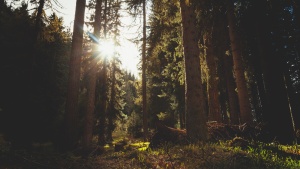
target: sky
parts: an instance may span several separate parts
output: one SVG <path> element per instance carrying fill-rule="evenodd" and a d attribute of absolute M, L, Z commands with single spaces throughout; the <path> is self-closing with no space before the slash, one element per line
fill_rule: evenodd
<path fill-rule="evenodd" d="M 139 76 L 138 64 L 140 59 L 140 55 L 139 50 L 137 45 L 129 41 L 128 39 L 132 39 L 137 34 L 136 31 L 136 27 L 125 28 L 128 26 L 132 25 L 134 21 L 129 17 L 125 17 L 126 14 L 122 14 L 123 17 L 122 17 L 121 21 L 124 26 L 121 30 L 120 37 L 121 44 L 119 54 L 120 52 L 120 59 L 122 63 L 122 68 L 130 72 L 135 75 L 135 78 Z M 76 0 L 62 0 L 64 1 L 60 1 L 60 2 L 63 7 L 58 14 L 58 16 L 63 17 L 65 25 L 73 29 L 73 22 L 75 14 L 75 12 Z"/>

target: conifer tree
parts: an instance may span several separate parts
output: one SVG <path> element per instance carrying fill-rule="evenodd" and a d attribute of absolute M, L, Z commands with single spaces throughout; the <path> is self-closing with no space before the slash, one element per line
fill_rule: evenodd
<path fill-rule="evenodd" d="M 102 4 L 102 0 L 97 0 L 96 2 L 95 9 L 94 30 L 92 37 L 94 40 L 92 46 L 93 46 L 92 50 L 92 54 L 90 57 L 90 61 L 88 74 L 88 85 L 87 90 L 88 92 L 87 107 L 86 111 L 84 127 L 85 127 L 83 135 L 83 146 L 88 149 L 91 145 L 93 136 L 94 122 L 95 102 L 96 81 L 98 68 L 98 58 L 97 56 L 99 55 L 98 48 L 98 43 L 100 38 L 101 22 L 101 14 L 102 10 L 101 6 Z"/>
<path fill-rule="evenodd" d="M 232 0 L 228 0 L 227 3 L 227 17 L 229 28 L 228 27 L 230 40 L 232 54 L 233 58 L 235 77 L 236 82 L 237 86 L 237 90 L 240 108 L 240 122 L 243 123 L 252 123 L 253 121 L 248 91 L 246 82 L 242 55 L 242 51 L 240 38 L 238 34 L 237 33 L 237 27 L 236 25 L 233 4 Z"/>
<path fill-rule="evenodd" d="M 185 71 L 185 85 L 186 123 L 187 134 L 192 142 L 200 140 L 205 141 L 208 139 L 208 134 L 206 122 L 207 122 L 207 112 L 205 112 L 205 103 L 203 89 L 201 79 L 201 73 L 199 52 L 198 39 L 198 33 L 196 30 L 196 23 L 195 4 L 189 2 L 191 1 L 180 0 L 180 5 L 182 18 L 183 40 L 184 55 Z"/>
<path fill-rule="evenodd" d="M 86 0 L 77 0 L 76 2 L 75 19 L 74 23 L 72 41 L 72 45 L 70 59 L 69 77 L 68 84 L 68 90 L 66 104 L 66 117 L 65 115 L 66 123 L 65 144 L 65 148 L 68 149 L 74 148 L 77 142 L 78 136 L 78 130 L 77 126 L 78 122 L 78 100 L 79 90 L 80 72 L 81 58 L 82 54 L 83 34 L 83 30 L 85 10 Z"/>

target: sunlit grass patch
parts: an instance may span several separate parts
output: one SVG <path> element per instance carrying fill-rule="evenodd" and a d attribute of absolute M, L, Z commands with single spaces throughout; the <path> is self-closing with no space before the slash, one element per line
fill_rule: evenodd
<path fill-rule="evenodd" d="M 279 148 L 283 151 L 287 152 L 288 153 L 297 154 L 295 155 L 300 155 L 300 145 L 280 145 Z"/>
<path fill-rule="evenodd" d="M 130 146 L 139 147 L 149 146 L 150 142 L 136 142 L 138 143 L 134 143 L 130 144 Z"/>
<path fill-rule="evenodd" d="M 148 147 L 142 147 L 137 149 L 140 151 L 146 151 Z"/>
<path fill-rule="evenodd" d="M 110 147 L 110 145 L 109 144 L 105 144 L 104 148 L 107 149 L 111 148 Z"/>
<path fill-rule="evenodd" d="M 146 151 L 148 149 L 150 142 L 135 142 L 137 143 L 133 143 L 128 146 L 130 146 L 136 148 L 137 148 L 138 151 Z"/>
<path fill-rule="evenodd" d="M 115 144 L 119 142 L 126 141 L 126 139 L 121 137 L 119 138 L 115 138 L 113 142 L 111 143 L 114 144 Z"/>

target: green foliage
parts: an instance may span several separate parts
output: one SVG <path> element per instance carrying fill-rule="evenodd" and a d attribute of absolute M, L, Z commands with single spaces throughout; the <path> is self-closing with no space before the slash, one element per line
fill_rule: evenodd
<path fill-rule="evenodd" d="M 231 147 L 227 142 L 221 142 L 217 144 L 207 144 L 201 143 L 184 146 L 166 145 L 160 149 L 155 150 L 151 150 L 139 154 L 139 158 L 140 162 L 147 166 L 151 165 L 166 168 L 167 164 L 171 168 L 218 168 L 231 169 L 235 168 L 238 169 L 243 168 L 247 169 L 252 168 L 254 169 L 259 168 L 270 169 L 277 168 L 275 169 L 285 168 L 294 169 L 299 168 L 300 162 L 299 160 L 290 156 L 283 157 L 281 154 L 267 149 L 260 144 L 258 147 L 254 147 L 250 146 L 245 150 L 241 149 L 241 147 Z"/>
<path fill-rule="evenodd" d="M 132 112 L 130 116 L 128 116 L 127 125 L 128 126 L 127 129 L 128 133 L 135 137 L 141 137 L 142 135 L 142 120 L 141 115 L 135 112 Z"/>
<path fill-rule="evenodd" d="M 238 146 L 231 146 L 230 140 L 217 143 L 205 143 L 201 142 L 182 146 L 170 144 L 166 144 L 158 149 L 146 149 L 150 142 L 143 142 L 136 139 L 130 139 L 126 138 L 122 135 L 115 135 L 115 144 L 119 141 L 126 140 L 127 143 L 122 151 L 115 152 L 113 144 L 100 149 L 100 152 L 96 153 L 99 149 L 95 149 L 92 154 L 88 157 L 83 158 L 78 152 L 61 153 L 47 149 L 47 145 L 38 144 L 41 148 L 30 151 L 6 149 L 0 149 L 0 158 L 1 163 L 0 167 L 8 167 L 13 166 L 17 168 L 68 168 L 125 168 L 160 168 L 171 169 L 175 168 L 182 169 L 190 168 L 221 169 L 283 169 L 296 169 L 300 167 L 299 152 L 299 145 L 294 145 L 290 146 L 277 144 L 268 144 L 253 142 L 245 149 Z M 0 136 L 0 148 L 3 146 L 3 141 Z M 295 154 L 285 154 L 292 152 Z"/>
<path fill-rule="evenodd" d="M 177 118 L 178 114 L 184 111 L 184 95 L 183 90 L 184 78 L 184 67 L 182 55 L 181 36 L 181 28 L 180 24 L 181 20 L 179 10 L 179 4 L 168 1 L 153 1 L 152 6 L 152 13 L 150 17 L 150 33 L 148 42 L 149 44 L 148 52 L 149 56 L 148 58 L 147 72 L 149 79 L 148 83 L 149 89 L 149 112 L 151 112 L 153 116 L 162 112 L 167 113 L 170 118 L 167 123 L 170 127 L 177 123 Z"/>
<path fill-rule="evenodd" d="M 135 100 L 137 97 L 137 89 L 136 84 L 135 86 L 136 81 L 135 77 L 129 73 L 125 72 L 124 77 L 124 83 L 125 83 L 122 88 L 122 89 L 125 93 L 123 97 L 124 97 L 124 100 L 126 100 L 126 105 L 124 107 L 124 114 L 130 115 L 136 108 Z"/>
<path fill-rule="evenodd" d="M 258 164 L 263 163 L 267 166 L 265 167 L 276 168 L 299 168 L 300 166 L 300 159 L 296 158 L 299 154 L 298 147 L 297 145 L 291 146 L 284 146 L 280 145 L 270 144 L 259 143 L 257 147 L 248 147 L 247 151 L 250 155 L 256 162 Z"/>

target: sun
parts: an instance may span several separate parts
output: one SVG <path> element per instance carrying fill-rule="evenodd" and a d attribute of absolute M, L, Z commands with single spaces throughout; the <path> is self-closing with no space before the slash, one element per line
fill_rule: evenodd
<path fill-rule="evenodd" d="M 121 45 L 116 45 L 116 43 L 111 39 L 100 39 L 98 45 L 99 57 L 104 58 L 108 60 L 111 60 L 114 56 L 118 56 L 121 62 L 121 68 L 127 71 L 132 73 L 136 77 L 138 77 L 139 72 L 137 66 L 139 63 L 139 52 L 135 49 L 137 48 L 133 43 L 126 39 L 122 38 L 119 43 Z"/>
<path fill-rule="evenodd" d="M 138 67 L 139 61 L 139 53 L 136 46 L 131 42 L 125 39 L 123 39 L 120 41 L 121 45 L 120 48 L 117 50 L 121 53 L 120 58 L 122 65 L 121 67 L 127 71 L 128 71 L 135 75 L 135 77 L 138 77 L 139 73 Z"/>
<path fill-rule="evenodd" d="M 116 49 L 114 41 L 110 39 L 100 39 L 99 42 L 98 49 L 102 58 L 103 56 L 104 58 L 109 59 L 113 57 L 116 51 Z"/>

